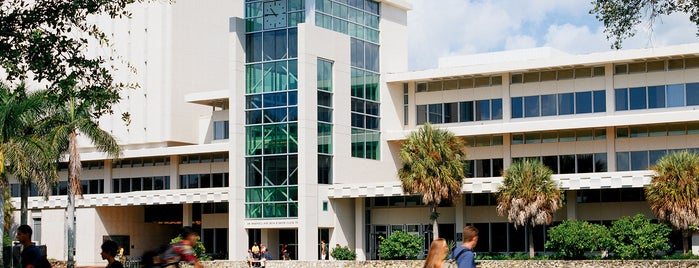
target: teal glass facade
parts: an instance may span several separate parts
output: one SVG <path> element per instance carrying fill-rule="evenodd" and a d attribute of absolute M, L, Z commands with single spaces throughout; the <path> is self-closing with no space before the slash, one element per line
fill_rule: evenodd
<path fill-rule="evenodd" d="M 379 3 L 371 0 L 315 0 L 315 25 L 321 27 L 349 35 L 351 39 L 351 132 L 352 136 L 351 153 L 353 157 L 372 159 L 379 159 L 380 155 L 379 145 L 380 137 L 380 99 L 378 82 L 380 78 L 379 69 L 379 29 L 380 7 Z"/>
<path fill-rule="evenodd" d="M 298 216 L 298 104 L 297 24 L 304 21 L 305 0 L 255 1 L 247 0 L 245 4 L 246 36 L 246 77 L 245 100 L 246 104 L 245 143 L 246 166 L 245 199 L 246 219 L 265 218 L 294 218 Z"/>

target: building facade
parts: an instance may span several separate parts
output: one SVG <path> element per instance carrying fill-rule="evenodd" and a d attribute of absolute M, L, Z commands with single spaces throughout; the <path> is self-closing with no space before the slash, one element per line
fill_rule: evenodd
<path fill-rule="evenodd" d="M 95 19 L 114 39 L 117 51 L 139 71 L 118 73 L 118 78 L 139 83 L 142 89 L 126 92 L 115 112 L 130 112 L 132 121 L 127 124 L 118 117 L 102 117 L 100 124 L 115 135 L 125 150 L 120 160 L 110 160 L 86 144 L 83 149 L 83 197 L 76 202 L 77 239 L 76 258 L 79 266 L 100 264 L 98 249 L 104 238 L 118 241 L 132 257 L 170 241 L 179 226 L 191 225 L 198 230 L 208 251 L 218 257 L 239 261 L 253 242 L 264 243 L 278 257 L 281 245 L 288 244 L 293 259 L 311 260 L 320 258 L 320 241 L 355 248 L 359 259 L 377 259 L 378 240 L 399 229 L 432 238 L 428 208 L 415 196 L 404 195 L 396 174 L 401 165 L 397 152 L 409 133 L 428 122 L 468 140 L 469 173 L 464 180 L 464 199 L 440 207 L 440 235 L 458 242 L 462 227 L 471 223 L 482 230 L 477 252 L 524 252 L 527 237 L 495 212 L 494 194 L 501 180 L 500 172 L 519 158 L 539 158 L 552 169 L 566 196 L 565 207 L 556 213 L 554 221 L 576 219 L 604 223 L 638 213 L 652 216 L 642 193 L 652 176 L 649 167 L 665 153 L 699 147 L 699 44 L 572 56 L 550 49 L 504 52 L 441 59 L 439 68 L 421 71 L 407 71 L 407 15 L 411 5 L 404 0 L 239 0 L 235 1 L 179 1 L 173 4 L 153 3 L 134 5 L 132 18 L 120 20 Z M 30 197 L 28 222 L 35 228 L 35 240 L 48 246 L 49 258 L 65 259 L 66 171 L 50 199 Z M 536 228 L 535 250 L 544 252 L 545 228 Z M 692 240 L 694 253 L 699 253 L 699 236 Z M 14 197 L 20 194 L 16 182 L 11 189 Z"/>

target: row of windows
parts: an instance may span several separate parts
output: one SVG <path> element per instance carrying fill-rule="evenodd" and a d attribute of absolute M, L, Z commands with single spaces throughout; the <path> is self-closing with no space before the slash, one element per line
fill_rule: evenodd
<path fill-rule="evenodd" d="M 353 157 L 370 159 L 379 160 L 380 154 L 380 132 L 376 131 L 367 130 L 358 128 L 351 128 L 351 156 Z"/>
<path fill-rule="evenodd" d="M 686 150 L 688 150 L 695 153 L 699 153 L 699 148 L 694 148 L 690 149 L 676 149 L 664 150 L 666 149 L 658 150 L 643 151 L 621 152 L 616 152 L 617 171 L 626 171 L 647 170 L 651 167 L 662 157 L 668 153 Z"/>
<path fill-rule="evenodd" d="M 298 48 L 298 33 L 296 28 L 288 28 L 290 29 L 285 29 L 255 33 L 248 33 L 246 37 L 246 63 L 254 63 L 258 62 L 297 58 Z"/>
<path fill-rule="evenodd" d="M 468 160 L 468 165 L 467 170 L 465 174 L 467 178 L 474 178 L 493 177 L 500 176 L 503 169 L 503 158 L 497 159 L 490 159 L 472 160 Z"/>
<path fill-rule="evenodd" d="M 153 177 L 124 178 L 113 179 L 113 184 L 112 193 L 122 193 L 138 191 L 163 190 L 170 189 L 170 176 L 155 176 Z"/>
<path fill-rule="evenodd" d="M 249 95 L 246 96 L 246 109 L 249 110 L 253 109 L 272 108 L 292 106 L 296 106 L 298 104 L 298 100 L 297 91 L 287 91 L 281 92 Z"/>
<path fill-rule="evenodd" d="M 213 188 L 228 187 L 229 173 L 215 173 L 211 174 L 198 174 L 180 175 L 180 189 L 208 188 Z"/>
<path fill-rule="evenodd" d="M 293 153 L 298 152 L 298 123 L 290 123 L 286 124 L 274 124 L 258 126 L 246 126 L 246 155 L 278 154 Z"/>
<path fill-rule="evenodd" d="M 337 4 L 337 3 L 358 9 L 359 10 L 375 15 L 379 15 L 379 3 L 374 0 L 316 0 L 316 9 L 325 11 L 329 13 L 328 7 L 327 6 L 329 2 L 333 2 L 333 4 Z M 333 9 L 335 8 L 333 5 Z"/>
<path fill-rule="evenodd" d="M 103 180 L 99 179 L 94 179 L 92 180 L 81 180 L 81 189 L 83 194 L 100 194 L 104 193 L 104 187 Z M 56 186 L 51 189 L 51 195 L 67 195 L 67 181 L 62 181 Z M 10 186 L 10 193 L 11 197 L 21 197 L 21 185 L 17 183 L 11 183 Z M 31 184 L 29 188 L 28 196 L 40 196 L 38 190 L 34 184 Z"/>
<path fill-rule="evenodd" d="M 134 158 L 121 159 L 114 162 L 113 168 L 127 168 L 139 167 L 162 166 L 166 166 L 170 165 L 170 156 L 163 156 L 161 157 Z"/>
<path fill-rule="evenodd" d="M 661 71 L 666 71 L 686 69 L 699 67 L 699 58 L 687 58 L 683 59 L 675 59 L 652 61 L 633 63 L 615 64 L 615 75 L 622 74 L 644 73 L 648 72 Z"/>
<path fill-rule="evenodd" d="M 292 202 L 280 202 L 274 203 L 270 202 L 260 203 L 246 203 L 246 219 L 267 218 L 294 218 L 298 217 L 298 204 L 297 200 Z"/>
<path fill-rule="evenodd" d="M 571 174 L 582 173 L 603 172 L 607 172 L 607 153 L 595 153 L 593 154 L 581 154 L 541 156 L 531 157 L 525 157 L 528 159 L 535 159 L 541 161 L 546 166 L 550 168 L 553 172 L 553 174 Z M 519 161 L 524 158 L 512 158 L 513 162 Z"/>
<path fill-rule="evenodd" d="M 348 35 L 352 37 L 370 41 L 374 43 L 379 43 L 379 17 L 377 13 L 369 12 L 338 3 L 340 2 L 325 0 L 316 0 L 316 26 L 321 27 Z"/>
<path fill-rule="evenodd" d="M 577 190 L 577 196 L 576 203 L 582 203 L 619 202 L 634 202 L 645 201 L 644 188 L 621 188 L 619 189 L 601 189 Z M 496 206 L 498 205 L 496 193 L 470 193 L 468 194 L 464 194 L 464 204 L 467 206 Z"/>
<path fill-rule="evenodd" d="M 264 17 L 260 16 L 256 17 L 252 17 L 246 18 L 246 32 L 257 32 L 259 31 L 280 28 L 284 26 L 289 27 L 294 27 L 301 23 L 305 22 L 305 15 L 302 9 L 301 11 L 278 14 L 276 16 L 282 23 L 282 25 L 270 24 L 264 24 Z M 282 22 L 286 21 L 285 26 Z M 250 14 L 253 15 L 259 15 L 257 14 Z M 258 12 L 255 9 L 254 12 Z"/>
<path fill-rule="evenodd" d="M 596 67 L 584 67 L 573 69 L 556 70 L 548 71 L 513 74 L 511 76 L 511 84 L 515 84 L 537 82 L 551 81 L 572 79 L 585 78 L 604 76 L 605 74 L 605 70 L 604 66 L 598 66 Z"/>
<path fill-rule="evenodd" d="M 379 39 L 379 31 L 376 30 L 361 24 L 362 23 L 355 23 L 335 17 L 321 13 L 316 13 L 315 16 L 316 22 L 316 26 L 331 30 L 345 34 L 355 38 L 366 40 L 374 43 L 378 43 Z"/>
<path fill-rule="evenodd" d="M 518 133 L 512 133 L 512 144 L 534 144 L 545 143 L 568 142 L 578 141 L 601 140 L 606 139 L 606 129 L 582 129 L 578 130 L 568 130 L 544 132 Z"/>
<path fill-rule="evenodd" d="M 512 114 L 512 118 L 548 116 L 578 114 L 605 112 L 606 110 L 605 90 L 591 91 L 542 95 L 519 97 L 515 97 L 511 98 Z"/>
<path fill-rule="evenodd" d="M 318 98 L 318 117 L 317 132 L 318 154 L 317 179 L 319 184 L 332 184 L 332 175 L 333 171 L 332 166 L 333 159 L 332 155 L 333 151 L 333 139 L 332 130 L 333 132 L 332 109 L 333 105 L 332 100 L 333 95 L 332 90 L 332 62 L 324 60 L 318 59 L 317 63 L 318 67 L 317 81 L 318 86 L 317 90 Z M 352 99 L 352 103 L 353 109 L 356 103 L 361 100 L 356 99 Z"/>
<path fill-rule="evenodd" d="M 99 170 L 104 169 L 104 161 L 100 161 L 98 160 L 96 161 L 82 161 L 81 164 L 81 169 L 84 170 Z M 58 162 L 58 167 L 59 171 L 68 171 L 68 163 L 66 162 L 60 162 L 59 164 Z"/>
<path fill-rule="evenodd" d="M 685 135 L 699 134 L 699 123 L 690 123 L 688 124 L 666 124 L 662 125 L 640 126 L 620 127 L 616 127 L 616 138 L 625 138 L 648 137 L 668 136 Z"/>
<path fill-rule="evenodd" d="M 502 119 L 502 99 L 489 99 L 487 100 L 481 100 L 461 102 L 443 103 L 424 105 L 417 105 L 416 110 L 416 124 L 421 125 L 428 122 L 434 124 L 462 122 L 482 121 L 491 120 L 498 120 Z"/>
<path fill-rule="evenodd" d="M 699 105 L 699 83 L 690 83 L 686 84 L 662 85 L 655 86 L 626 88 L 621 88 L 615 89 L 615 107 L 616 111 L 634 110 L 690 106 Z"/>
<path fill-rule="evenodd" d="M 298 111 L 297 107 L 291 107 L 287 108 L 276 108 L 260 109 L 256 110 L 246 111 L 246 125 L 271 124 L 287 122 L 293 122 L 298 121 Z"/>
<path fill-rule="evenodd" d="M 421 82 L 416 84 L 416 92 L 430 92 L 448 90 L 464 89 L 494 86 L 502 85 L 502 76 L 496 75 L 498 76 L 490 76 L 458 79 L 439 81 L 425 82 Z"/>
<path fill-rule="evenodd" d="M 246 65 L 246 93 L 251 94 L 267 92 L 273 92 L 289 90 L 296 90 L 298 87 L 298 77 L 297 60 L 283 60 L 279 61 L 269 62 L 254 64 L 250 64 Z"/>
<path fill-rule="evenodd" d="M 193 164 L 201 163 L 224 162 L 229 162 L 229 152 L 218 152 L 216 153 L 195 154 L 191 155 L 181 155 L 179 159 L 180 164 Z"/>
<path fill-rule="evenodd" d="M 503 136 L 501 135 L 484 135 L 482 136 L 471 136 L 463 137 L 463 138 L 466 142 L 466 146 L 471 147 L 476 147 L 495 146 L 499 146 L 503 144 Z"/>

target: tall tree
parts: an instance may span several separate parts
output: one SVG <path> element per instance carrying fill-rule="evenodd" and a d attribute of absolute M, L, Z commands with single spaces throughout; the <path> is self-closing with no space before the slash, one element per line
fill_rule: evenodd
<path fill-rule="evenodd" d="M 74 258 L 73 254 L 75 246 L 75 195 L 82 196 L 82 190 L 80 180 L 81 165 L 80 154 L 78 148 L 78 135 L 83 135 L 90 140 L 93 146 L 98 150 L 104 152 L 113 157 L 118 157 L 120 153 L 120 149 L 114 137 L 109 133 L 101 129 L 93 117 L 95 106 L 88 101 L 81 101 L 76 98 L 70 98 L 68 102 L 59 104 L 48 124 L 50 130 L 51 144 L 60 151 L 68 154 L 68 203 L 66 211 L 67 215 L 66 227 L 67 235 L 68 268 L 74 268 Z"/>
<path fill-rule="evenodd" d="M 528 238 L 529 253 L 530 258 L 534 258 L 533 227 L 537 225 L 547 225 L 551 223 L 553 217 L 552 214 L 562 207 L 562 193 L 558 186 L 552 179 L 552 171 L 546 166 L 538 160 L 527 159 L 519 161 L 516 161 L 504 172 L 502 185 L 498 188 L 497 199 L 498 203 L 497 210 L 498 214 L 502 216 L 507 216 L 508 221 L 514 224 L 516 228 L 524 225 Z"/>
<path fill-rule="evenodd" d="M 15 88 L 0 82 L 0 162 L 5 164 L 0 166 L 0 188 L 4 192 L 9 190 L 8 177 L 11 173 L 21 180 L 30 178 L 40 169 L 52 167 L 50 163 L 53 159 L 53 149 L 40 139 L 38 135 L 32 135 L 32 127 L 38 115 L 43 113 L 46 92 L 42 91 L 27 93 L 25 87 L 21 84 Z M 0 204 L 5 204 L 5 194 L 0 194 Z M 43 194 L 47 197 L 49 186 L 41 189 Z M 6 207 L 0 205 L 0 215 L 4 215 Z M 51 182 L 42 183 L 37 180 L 37 184 L 47 186 Z M 5 228 L 0 228 L 0 238 L 4 234 Z M 3 219 L 3 227 L 7 224 Z M 0 266 L 2 263 L 2 258 L 0 258 Z"/>
<path fill-rule="evenodd" d="M 605 32 L 608 40 L 613 40 L 612 48 L 620 49 L 623 41 L 635 35 L 637 26 L 645 22 L 647 22 L 651 28 L 653 23 L 662 16 L 669 15 L 673 13 L 683 13 L 689 15 L 689 20 L 699 27 L 699 2 L 695 1 L 677 0 L 592 0 L 593 8 L 588 12 L 595 15 L 597 19 L 603 23 L 605 27 Z"/>
<path fill-rule="evenodd" d="M 462 182 L 466 165 L 465 141 L 446 130 L 438 129 L 427 123 L 423 127 L 411 133 L 408 139 L 402 146 L 400 150 L 400 157 L 404 166 L 397 172 L 402 184 L 403 191 L 407 193 L 421 195 L 423 203 L 428 205 L 430 209 L 430 218 L 432 222 L 434 239 L 439 237 L 437 220 L 439 215 L 436 208 L 444 201 L 455 202 L 461 195 Z"/>
<path fill-rule="evenodd" d="M 688 251 L 688 240 L 692 230 L 699 226 L 699 155 L 685 151 L 670 153 L 659 159 L 652 169 L 655 171 L 651 184 L 645 188 L 646 199 L 650 206 L 651 210 L 659 220 L 667 222 L 675 229 L 682 231 L 683 237 L 683 251 L 686 255 Z"/>

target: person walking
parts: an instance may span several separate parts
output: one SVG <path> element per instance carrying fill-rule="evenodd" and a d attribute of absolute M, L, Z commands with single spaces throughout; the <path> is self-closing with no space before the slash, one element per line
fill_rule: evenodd
<path fill-rule="evenodd" d="M 103 242 L 101 246 L 101 252 L 100 254 L 102 259 L 108 261 L 106 268 L 123 268 L 123 263 L 116 259 L 116 257 L 118 254 L 119 247 L 116 241 L 108 240 Z"/>
<path fill-rule="evenodd" d="M 475 254 L 473 251 L 478 242 L 478 229 L 472 226 L 466 226 L 463 230 L 463 241 L 462 245 L 456 247 L 452 253 L 449 258 L 455 260 L 459 268 L 476 268 L 475 259 Z"/>
<path fill-rule="evenodd" d="M 324 240 L 321 240 L 320 246 L 321 254 L 321 260 L 326 260 L 327 256 L 327 245 Z"/>
<path fill-rule="evenodd" d="M 33 244 L 31 239 L 33 231 L 30 226 L 26 225 L 20 225 L 17 230 L 16 238 L 20 243 L 23 247 L 20 255 L 21 259 L 20 263 L 22 268 L 40 268 L 40 262 L 41 254 L 40 249 Z"/>
<path fill-rule="evenodd" d="M 429 251 L 424 264 L 423 268 L 442 268 L 443 263 L 445 258 L 448 253 L 448 246 L 446 240 L 442 238 L 439 238 L 432 241 Z"/>

